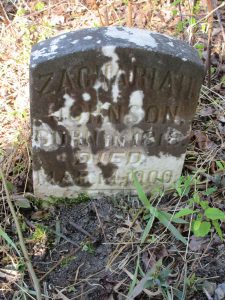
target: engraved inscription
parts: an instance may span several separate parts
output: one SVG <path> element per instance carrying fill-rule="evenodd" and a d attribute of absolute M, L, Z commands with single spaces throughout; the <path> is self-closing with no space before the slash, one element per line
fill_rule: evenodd
<path fill-rule="evenodd" d="M 196 89 L 198 89 L 199 83 L 199 78 L 191 76 L 188 77 L 181 73 L 174 73 L 170 71 L 166 71 L 161 69 L 151 68 L 144 68 L 133 66 L 129 69 L 125 66 L 121 68 L 124 70 L 120 75 L 118 68 L 116 75 L 119 75 L 118 84 L 120 88 L 125 88 L 134 87 L 138 89 L 152 90 L 158 93 L 165 93 L 169 97 L 180 97 L 183 95 L 189 99 L 196 93 Z M 71 68 L 60 70 L 54 73 L 58 86 L 57 93 L 63 89 L 79 89 L 83 90 L 92 86 L 98 79 L 101 73 L 101 66 L 88 67 L 86 66 L 82 66 L 78 68 Z M 55 92 L 55 86 L 53 82 L 53 73 L 49 74 L 42 74 L 38 76 L 42 87 L 37 91 L 41 94 Z M 106 64 L 104 72 L 110 78 L 113 68 L 113 64 Z M 105 82 L 106 86 L 111 84 L 109 82 Z M 57 80 L 57 78 L 61 78 L 61 80 Z"/>
<path fill-rule="evenodd" d="M 169 183 L 171 182 L 173 177 L 173 173 L 172 170 L 166 170 L 162 172 L 160 172 L 156 170 L 152 170 L 150 171 L 147 170 L 143 171 L 135 172 L 139 181 L 143 186 L 144 187 L 149 184 L 165 183 Z M 131 172 L 125 172 L 122 177 L 117 171 L 113 176 L 112 176 L 108 182 L 112 185 L 110 189 L 113 189 L 113 185 L 119 184 L 123 190 L 123 188 L 132 188 L 133 182 L 133 171 L 129 171 Z M 104 183 L 104 178 L 102 175 L 98 175 L 97 177 L 96 175 L 96 184 L 100 184 Z M 80 176 L 80 182 L 84 183 L 85 181 L 86 183 L 86 177 L 84 176 Z"/>
<path fill-rule="evenodd" d="M 39 80 L 38 84 L 39 83 L 37 88 L 36 88 L 39 93 L 42 94 L 46 94 L 51 92 L 55 90 L 52 88 L 53 80 L 54 73 L 49 73 L 47 74 L 39 75 Z"/>
<path fill-rule="evenodd" d="M 176 129 L 170 128 L 164 133 L 158 136 L 156 132 L 155 133 L 150 127 L 150 131 L 132 132 L 132 131 L 117 135 L 112 135 L 108 134 L 103 136 L 101 132 L 97 132 L 94 136 L 90 134 L 88 130 L 80 131 L 74 130 L 70 131 L 70 140 L 68 137 L 68 133 L 64 131 L 55 132 L 42 127 L 36 128 L 33 137 L 35 144 L 34 146 L 43 149 L 48 146 L 48 147 L 56 145 L 63 147 L 70 144 L 74 148 L 82 146 L 83 147 L 87 147 L 92 145 L 99 146 L 103 142 L 106 149 L 113 147 L 124 148 L 132 146 L 147 146 L 149 145 L 154 146 L 159 146 L 163 144 L 170 145 L 181 145 L 189 136 L 189 131 L 184 135 L 181 131 Z"/>

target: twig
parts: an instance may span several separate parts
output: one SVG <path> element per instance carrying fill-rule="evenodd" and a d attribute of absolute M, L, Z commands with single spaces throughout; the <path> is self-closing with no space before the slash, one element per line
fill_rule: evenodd
<path fill-rule="evenodd" d="M 98 4 L 96 0 L 95 1 L 95 6 L 98 12 L 98 13 L 100 20 L 101 26 L 104 26 L 104 22 L 103 22 L 101 14 L 99 8 L 99 2 Z"/>
<path fill-rule="evenodd" d="M 189 10 L 191 17 L 194 16 L 194 12 L 195 14 L 194 10 L 197 3 L 197 0 L 194 0 L 192 4 L 192 6 L 191 8 L 190 0 L 188 2 Z M 194 27 L 192 26 L 190 27 L 189 28 L 189 44 L 192 45 L 193 45 L 194 35 Z"/>
<path fill-rule="evenodd" d="M 2 16 L 3 22 L 4 22 L 6 26 L 10 26 L 10 21 L 7 15 L 7 13 L 6 13 L 4 8 L 2 2 L 0 2 L 0 15 Z"/>
<path fill-rule="evenodd" d="M 211 42 L 212 38 L 213 20 L 213 15 L 212 13 L 208 19 L 208 33 L 207 50 L 206 67 L 206 71 L 208 74 L 208 86 L 210 89 L 211 83 Z M 213 11 L 213 1 L 211 0 L 207 0 L 207 4 L 208 10 L 209 12 Z"/>
<path fill-rule="evenodd" d="M 78 267 L 76 271 L 74 283 L 75 284 L 78 278 L 80 268 L 85 264 L 83 263 L 81 263 Z"/>
<path fill-rule="evenodd" d="M 9 27 L 10 30 L 13 35 L 14 35 L 15 32 L 14 32 L 11 22 L 8 17 L 3 5 L 1 1 L 0 4 L 0 16 L 2 16 L 3 21 L 7 27 Z"/>
<path fill-rule="evenodd" d="M 108 11 L 107 4 L 107 0 L 105 0 L 104 14 L 105 20 L 105 25 L 108 26 L 109 26 L 109 22 Z"/>
<path fill-rule="evenodd" d="M 63 239 L 69 243 L 75 246 L 78 246 L 78 244 L 63 234 L 62 233 L 58 233 L 55 231 L 50 229 L 50 231 L 51 231 L 56 235 Z"/>
<path fill-rule="evenodd" d="M 79 231 L 93 240 L 94 240 L 93 236 L 85 230 L 80 226 L 74 222 L 73 221 L 69 221 L 69 224 L 78 231 Z"/>
<path fill-rule="evenodd" d="M 151 28 L 152 23 L 152 19 L 155 12 L 155 7 L 154 3 L 155 5 L 154 1 L 150 0 L 148 0 L 149 8 L 150 12 L 149 21 L 149 28 Z"/>
<path fill-rule="evenodd" d="M 192 213 L 191 217 L 188 233 L 188 239 L 186 247 L 186 249 L 184 257 L 184 274 L 186 280 L 187 278 L 187 258 L 189 247 L 190 240 L 191 228 L 193 218 L 193 214 Z M 185 300 L 186 293 L 187 289 L 187 282 L 188 281 L 184 280 L 183 290 L 182 292 L 182 296 L 181 300 Z"/>
<path fill-rule="evenodd" d="M 81 289 L 81 290 L 80 294 L 77 295 L 73 297 L 73 299 L 77 299 L 78 298 L 82 300 L 84 299 L 83 296 L 87 294 L 96 289 L 96 286 L 93 286 L 95 287 L 88 289 L 90 290 L 86 290 L 84 293 L 84 289 L 82 284 Z"/>
<path fill-rule="evenodd" d="M 57 292 L 58 293 L 57 298 L 60 299 L 65 300 L 69 300 L 69 298 L 65 296 L 62 292 L 55 287 L 55 289 Z M 58 298 L 59 297 L 61 298 Z"/>
<path fill-rule="evenodd" d="M 26 148 L 28 156 L 28 168 L 26 178 L 24 187 L 23 196 L 25 195 L 27 187 L 27 185 L 29 177 L 29 173 L 31 165 L 31 158 L 30 158 L 28 145 L 26 143 Z"/>
<path fill-rule="evenodd" d="M 221 16 L 219 8 L 216 10 L 216 13 L 220 27 L 221 29 L 224 42 L 225 42 L 225 31 L 224 27 L 222 23 Z"/>
<path fill-rule="evenodd" d="M 37 300 L 42 300 L 41 290 L 39 281 L 36 275 L 34 270 L 25 244 L 20 226 L 18 219 L 16 215 L 16 212 L 12 203 L 9 193 L 4 175 L 1 168 L 0 169 L 0 174 L 3 184 L 6 194 L 7 200 L 10 210 L 12 214 L 13 219 L 15 223 L 16 228 L 19 239 L 20 246 L 27 266 L 30 277 L 33 282 L 34 288 L 36 292 L 36 296 Z"/>
<path fill-rule="evenodd" d="M 49 294 L 48 296 L 47 283 L 45 282 L 43 282 L 44 295 L 46 296 L 44 296 L 45 300 L 46 300 L 50 299 Z"/>
<path fill-rule="evenodd" d="M 132 27 L 132 0 L 128 0 L 128 16 L 127 25 L 128 27 Z"/>
<path fill-rule="evenodd" d="M 183 25 L 183 16 L 181 7 L 181 3 L 179 1 L 178 5 L 180 17 L 181 22 Z M 182 36 L 183 40 L 185 40 L 185 36 L 183 31 Z"/>
<path fill-rule="evenodd" d="M 107 241 L 104 230 L 101 220 L 98 213 L 97 208 L 94 202 L 93 204 L 94 208 L 96 213 L 96 215 L 98 219 L 98 221 L 100 225 L 104 238 L 105 242 Z"/>
<path fill-rule="evenodd" d="M 122 245 L 118 244 L 114 251 L 111 254 L 109 258 L 107 263 L 107 267 L 110 268 L 115 260 L 120 254 L 127 245 L 121 247 L 120 249 L 120 246 Z M 140 209 L 134 217 L 134 218 L 129 226 L 128 230 L 123 234 L 121 241 L 123 242 L 123 240 L 124 240 L 126 236 L 129 231 L 129 229 L 131 229 L 135 223 L 141 213 L 143 213 L 143 209 L 144 208 Z"/>
<path fill-rule="evenodd" d="M 221 29 L 222 34 L 224 43 L 222 43 L 222 53 L 224 53 L 225 47 L 225 31 L 224 27 L 222 23 L 220 11 L 218 8 L 216 11 L 217 18 L 219 23 L 219 25 Z M 222 55 L 221 57 L 221 63 L 222 61 Z M 214 7 L 215 5 L 215 0 L 214 2 Z"/>

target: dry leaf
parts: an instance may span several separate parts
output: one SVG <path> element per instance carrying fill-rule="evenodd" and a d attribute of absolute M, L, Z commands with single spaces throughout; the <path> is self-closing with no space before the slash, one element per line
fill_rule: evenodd
<path fill-rule="evenodd" d="M 150 269 L 155 265 L 156 261 L 156 257 L 154 253 L 153 253 L 150 255 L 148 251 L 145 251 L 142 256 L 141 259 L 142 257 L 142 261 L 145 267 L 145 271 Z"/>
<path fill-rule="evenodd" d="M 135 223 L 134 230 L 136 233 L 142 233 L 143 231 L 143 230 L 139 223 L 137 223 L 136 225 Z"/>
<path fill-rule="evenodd" d="M 22 275 L 19 271 L 11 269 L 7 269 L 1 268 L 0 271 L 0 278 L 5 279 L 9 281 L 10 281 L 19 280 L 17 279 L 21 278 L 21 274 Z M 12 267 L 13 269 L 13 266 Z"/>
<path fill-rule="evenodd" d="M 115 300 L 114 296 L 112 295 L 114 294 L 110 294 L 108 300 Z"/>
<path fill-rule="evenodd" d="M 128 299 L 130 300 L 134 300 L 139 295 L 143 292 L 144 292 L 150 297 L 153 299 L 155 298 L 152 298 L 158 295 L 162 293 L 161 292 L 159 288 L 158 289 L 156 292 L 152 292 L 146 289 L 145 288 L 146 283 L 149 279 L 151 273 L 152 273 L 151 269 L 150 271 L 146 273 L 146 274 L 138 283 L 135 287 Z"/>
<path fill-rule="evenodd" d="M 200 110 L 199 115 L 204 117 L 205 116 L 209 116 L 213 114 L 214 113 L 214 109 L 212 107 L 208 106 L 204 107 L 204 108 Z"/>
<path fill-rule="evenodd" d="M 220 134 L 225 135 L 225 124 L 223 127 L 223 125 L 219 123 L 218 126 L 218 127 Z"/>
<path fill-rule="evenodd" d="M 55 15 L 53 16 L 52 16 L 50 20 L 50 24 L 53 26 L 55 26 L 59 24 L 64 24 L 65 19 L 64 16 L 60 15 Z"/>
<path fill-rule="evenodd" d="M 142 257 L 142 261 L 145 267 L 145 269 L 146 271 L 150 269 L 154 266 L 156 262 L 165 257 L 169 256 L 169 254 L 165 246 L 159 246 L 153 249 L 149 249 L 143 253 Z"/>
<path fill-rule="evenodd" d="M 16 205 L 21 208 L 27 208 L 25 209 L 31 208 L 31 205 L 29 200 L 22 195 L 13 195 L 12 197 L 15 202 Z"/>
<path fill-rule="evenodd" d="M 129 219 L 127 219 L 124 223 L 126 226 L 131 227 L 132 225 L 132 221 Z"/>
<path fill-rule="evenodd" d="M 100 1 L 98 0 L 84 0 L 80 2 L 87 7 L 87 8 L 95 10 L 96 9 L 100 6 Z"/>
<path fill-rule="evenodd" d="M 199 130 L 197 130 L 194 132 L 196 139 L 198 145 L 201 150 L 207 149 L 208 138 L 207 135 Z"/>
<path fill-rule="evenodd" d="M 211 149 L 216 146 L 214 142 L 211 141 L 207 135 L 203 132 L 199 130 L 195 130 L 197 131 L 194 131 L 194 136 L 195 134 L 196 141 L 200 150 L 206 150 Z"/>
<path fill-rule="evenodd" d="M 217 34 L 221 33 L 221 28 L 219 27 L 215 28 L 213 28 L 212 35 L 212 36 L 219 35 Z"/>
<path fill-rule="evenodd" d="M 49 217 L 49 212 L 45 211 L 41 210 L 43 211 L 39 210 L 41 211 L 37 211 L 32 214 L 31 218 L 32 220 L 36 220 L 45 219 Z"/>
<path fill-rule="evenodd" d="M 147 22 L 147 20 L 146 15 L 142 12 L 139 11 L 136 15 L 135 18 L 135 24 L 136 24 L 138 28 L 144 28 Z"/>
<path fill-rule="evenodd" d="M 210 169 L 214 175 L 215 171 L 216 173 L 216 165 L 215 161 L 212 161 L 210 165 Z"/>
<path fill-rule="evenodd" d="M 208 244 L 210 240 L 208 238 L 204 237 L 205 238 L 201 237 L 195 237 L 193 234 L 190 238 L 189 249 L 195 252 L 202 251 L 206 249 Z"/>
<path fill-rule="evenodd" d="M 129 229 L 130 228 L 121 227 L 119 228 L 117 228 L 116 235 L 124 233 L 128 231 Z"/>
<path fill-rule="evenodd" d="M 217 118 L 220 122 L 225 123 L 225 114 L 223 113 L 221 113 L 217 115 Z"/>

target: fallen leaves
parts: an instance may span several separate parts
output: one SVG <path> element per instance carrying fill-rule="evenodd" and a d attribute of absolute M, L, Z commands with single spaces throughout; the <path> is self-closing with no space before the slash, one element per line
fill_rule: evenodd
<path fill-rule="evenodd" d="M 13 266 L 8 266 L 8 268 L 1 268 L 0 271 L 0 279 L 4 279 L 10 282 L 12 282 L 16 281 L 22 277 L 22 274 L 18 271 L 20 270 L 16 270 L 14 269 L 15 267 Z"/>
<path fill-rule="evenodd" d="M 209 243 L 210 239 L 206 237 L 197 237 L 193 235 L 190 237 L 189 248 L 190 250 L 194 252 L 199 252 L 204 251 L 207 247 Z"/>
<path fill-rule="evenodd" d="M 203 117 L 208 116 L 210 116 L 214 114 L 215 110 L 215 109 L 210 106 L 205 106 L 200 110 L 199 115 Z"/>
<path fill-rule="evenodd" d="M 205 280 L 203 284 L 203 291 L 207 297 L 208 300 L 220 300 L 224 299 L 225 295 L 225 282 L 222 283 L 217 285 L 216 283 Z"/>
<path fill-rule="evenodd" d="M 133 290 L 128 299 L 131 300 L 133 300 L 134 299 L 144 291 L 149 297 L 153 297 L 161 294 L 161 291 L 159 289 L 155 292 L 150 292 L 149 290 L 145 289 L 145 286 L 148 281 L 151 274 L 152 272 L 153 274 L 153 270 L 151 270 L 141 279 Z"/>
<path fill-rule="evenodd" d="M 166 247 L 162 245 L 163 246 L 153 247 L 149 247 L 142 255 L 141 259 L 145 268 L 145 271 L 147 271 L 153 267 L 156 263 L 158 261 L 161 259 L 165 258 L 165 257 L 169 256 L 169 254 Z"/>
<path fill-rule="evenodd" d="M 219 131 L 221 135 L 225 135 L 225 124 L 223 124 L 219 123 L 218 126 Z"/>
<path fill-rule="evenodd" d="M 35 212 L 34 212 L 31 217 L 32 220 L 38 220 L 43 219 L 41 220 L 46 219 L 49 217 L 50 213 L 48 211 L 40 210 Z"/>
<path fill-rule="evenodd" d="M 217 118 L 220 122 L 225 123 L 225 112 L 220 112 L 222 113 L 217 114 Z"/>
<path fill-rule="evenodd" d="M 194 133 L 195 139 L 200 150 L 209 150 L 216 147 L 216 144 L 212 141 L 210 140 L 208 135 L 204 132 L 200 130 L 195 130 Z"/>
<path fill-rule="evenodd" d="M 16 194 L 12 196 L 12 200 L 15 202 L 16 206 L 19 206 L 17 207 L 25 209 L 29 209 L 31 208 L 31 204 L 29 200 L 25 197 L 22 195 L 16 195 Z"/>

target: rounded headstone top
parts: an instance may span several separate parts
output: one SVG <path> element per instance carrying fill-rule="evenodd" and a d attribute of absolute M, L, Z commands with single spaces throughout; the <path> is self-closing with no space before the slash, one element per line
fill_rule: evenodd
<path fill-rule="evenodd" d="M 106 46 L 114 46 L 120 48 L 137 48 L 170 56 L 179 58 L 183 61 L 193 63 L 202 67 L 202 63 L 196 50 L 185 42 L 178 39 L 161 34 L 142 29 L 112 26 L 106 27 L 86 29 L 65 33 L 41 42 L 40 42 L 33 46 L 31 54 L 31 62 L 30 60 L 31 69 L 35 67 L 39 64 L 50 60 L 54 60 L 63 56 L 73 54 L 73 53 L 100 49 Z"/>

